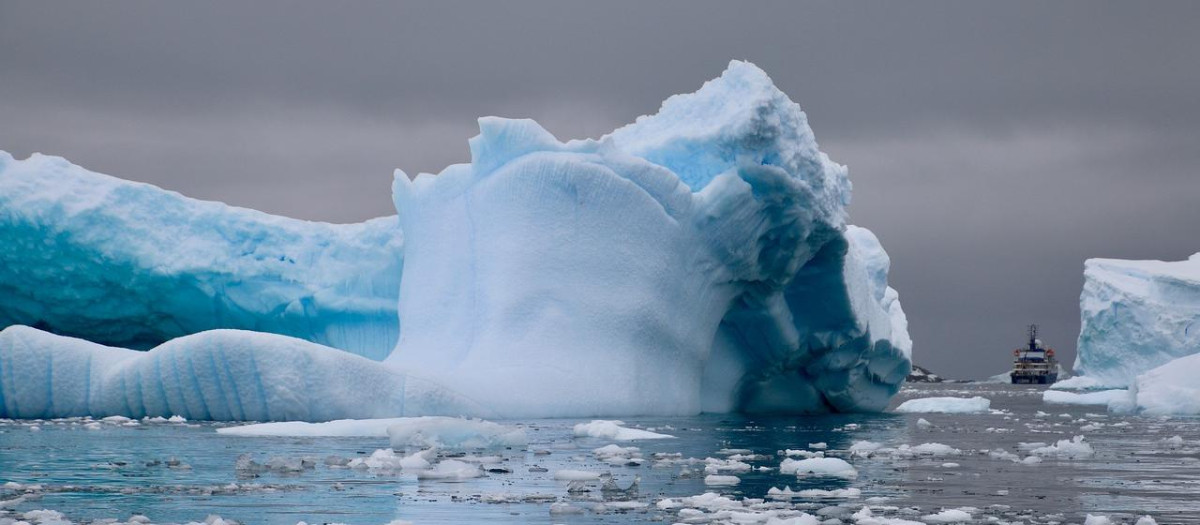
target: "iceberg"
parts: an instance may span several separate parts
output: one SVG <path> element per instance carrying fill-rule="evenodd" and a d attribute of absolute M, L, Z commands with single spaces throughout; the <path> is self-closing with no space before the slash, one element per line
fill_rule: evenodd
<path fill-rule="evenodd" d="M 1120 412 L 1128 411 L 1132 409 L 1144 414 L 1157 415 L 1180 415 L 1193 416 L 1200 415 L 1200 386 L 1195 379 L 1200 376 L 1200 354 L 1192 354 L 1169 362 L 1139 375 L 1136 380 L 1134 386 L 1129 389 L 1130 397 L 1123 405 L 1119 399 L 1109 405 L 1110 410 Z"/>
<path fill-rule="evenodd" d="M 692 94 L 670 97 L 657 112 L 597 140 L 561 142 L 531 120 L 480 119 L 480 135 L 471 140 L 471 163 L 451 166 L 438 175 L 396 176 L 393 191 L 406 244 L 404 274 L 399 293 L 400 341 L 387 362 L 514 416 L 663 415 L 737 411 L 808 413 L 883 409 L 910 370 L 911 344 L 896 293 L 885 285 L 889 260 L 870 231 L 845 226 L 850 187 L 845 169 L 819 151 L 804 113 L 755 66 L 735 60 L 723 74 Z"/>
<path fill-rule="evenodd" d="M 319 421 L 343 418 L 377 418 L 404 412 L 404 399 L 414 397 L 404 377 L 365 358 L 293 338 L 266 333 L 235 330 L 214 330 L 177 338 L 145 352 L 105 346 L 83 340 L 55 335 L 24 326 L 12 326 L 0 331 L 0 416 L 12 418 L 43 418 L 120 415 L 133 418 L 180 415 L 190 420 L 248 421 L 292 420 Z"/>
<path fill-rule="evenodd" d="M 898 294 L 886 284 L 891 261 L 872 232 L 846 223 L 851 184 L 846 169 L 820 152 L 804 113 L 753 64 L 738 61 L 695 93 L 670 97 L 657 112 L 598 139 L 560 141 L 533 121 L 483 117 L 479 135 L 470 140 L 471 162 L 411 179 L 397 169 L 392 189 L 398 216 L 345 226 L 299 221 L 209 202 L 88 172 L 59 158 L 36 156 L 22 162 L 0 155 L 0 229 L 17 241 L 0 253 L 0 288 L 13 298 L 0 301 L 0 324 L 28 324 L 57 334 L 14 325 L 0 334 L 0 417 L 52 417 L 66 415 L 184 415 L 190 419 L 315 421 L 441 415 L 495 418 L 684 415 L 707 412 L 812 413 L 883 410 L 911 370 L 911 342 Z M 100 344 L 153 349 L 136 352 Z"/>
<path fill-rule="evenodd" d="M 297 220 L 212 202 L 190 199 L 177 193 L 88 171 L 59 157 L 36 154 L 21 162 L 0 150 L 0 228 L 4 241 L 0 254 L 0 327 L 21 324 L 108 345 L 145 349 L 178 337 L 212 329 L 231 328 L 289 335 L 380 360 L 387 356 L 399 335 L 396 299 L 401 275 L 403 239 L 394 216 L 356 224 L 338 225 Z"/>
<path fill-rule="evenodd" d="M 1175 262 L 1092 259 L 1086 261 L 1084 275 L 1085 280 L 1081 298 L 1081 327 L 1075 371 L 1089 387 L 1127 387 L 1134 384 L 1139 375 L 1182 357 L 1200 353 L 1200 253 L 1184 261 Z"/>

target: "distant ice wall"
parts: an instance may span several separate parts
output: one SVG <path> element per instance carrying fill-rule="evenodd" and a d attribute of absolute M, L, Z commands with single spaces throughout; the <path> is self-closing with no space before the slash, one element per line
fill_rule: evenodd
<path fill-rule="evenodd" d="M 1075 372 L 1110 386 L 1128 386 L 1134 384 L 1137 376 L 1180 357 L 1200 353 L 1200 253 L 1184 261 L 1173 262 L 1106 259 L 1089 259 L 1085 264 L 1083 289 L 1080 301 L 1081 323 Z"/>
<path fill-rule="evenodd" d="M 396 300 L 402 264 L 402 239 L 395 216 L 347 226 L 296 220 L 214 202 L 196 200 L 146 184 L 127 181 L 88 171 L 61 158 L 35 154 L 23 162 L 0 150 L 0 328 L 18 323 L 115 346 L 147 348 L 177 337 L 215 328 L 235 328 L 291 335 L 380 360 L 388 354 L 398 335 Z"/>

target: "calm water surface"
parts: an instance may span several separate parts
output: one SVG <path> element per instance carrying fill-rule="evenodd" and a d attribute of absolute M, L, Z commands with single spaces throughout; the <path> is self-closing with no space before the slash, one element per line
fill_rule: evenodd
<path fill-rule="evenodd" d="M 543 523 L 668 523 L 681 519 L 678 510 L 660 510 L 659 500 L 716 492 L 738 500 L 764 498 L 771 487 L 799 489 L 859 488 L 861 497 L 745 502 L 788 512 L 803 511 L 853 524 L 850 514 L 869 504 L 876 514 L 915 520 L 946 508 L 968 507 L 974 522 L 1081 523 L 1090 512 L 1130 523 L 1138 515 L 1151 514 L 1161 523 L 1200 523 L 1200 420 L 1193 418 L 1155 418 L 1107 415 L 1102 407 L 1043 405 L 1038 386 L 972 385 L 911 385 L 894 402 L 929 396 L 983 396 L 992 400 L 991 414 L 872 414 L 777 418 L 720 415 L 683 418 L 627 418 L 626 424 L 676 435 L 677 439 L 620 443 L 639 447 L 647 461 L 641 466 L 609 466 L 591 452 L 612 441 L 572 437 L 571 427 L 581 420 L 530 420 L 505 422 L 525 428 L 531 444 L 524 449 L 492 451 L 502 459 L 492 467 L 507 470 L 460 482 L 421 480 L 410 474 L 328 467 L 326 456 L 359 457 L 389 446 L 386 438 L 254 438 L 219 435 L 214 423 L 109 425 L 90 431 L 80 421 L 52 422 L 7 421 L 0 424 L 0 484 L 17 483 L 0 489 L 0 522 L 34 509 L 56 509 L 78 523 L 143 514 L 155 522 L 199 521 L 212 514 L 250 524 L 338 523 L 381 524 L 400 519 L 423 523 L 476 522 Z M 805 449 L 819 441 L 828 444 L 827 456 L 846 458 L 859 471 L 856 479 L 804 478 L 778 473 L 782 449 Z M 681 458 L 727 457 L 726 449 L 746 449 L 763 456 L 747 463 L 772 469 L 739 473 L 740 485 L 713 488 L 704 484 L 703 463 L 654 464 L 653 453 L 681 454 Z M 1081 460 L 1048 459 L 1032 466 L 994 457 L 998 448 L 1025 458 L 1020 443 L 1051 443 L 1083 434 L 1096 453 Z M 854 457 L 847 450 L 860 439 L 890 447 L 940 442 L 962 452 L 940 458 L 890 453 Z M 609 472 L 622 489 L 640 477 L 636 495 L 606 495 L 597 481 L 569 491 L 569 483 L 552 479 L 555 471 L 565 469 Z M 316 458 L 316 466 L 296 473 L 267 472 L 254 477 L 239 474 L 234 465 L 241 454 L 250 454 L 255 460 Z M 568 504 L 580 514 L 551 514 L 551 503 Z M 731 517 L 709 512 L 708 522 Z M 1179 435 L 1184 443 L 1165 441 Z"/>

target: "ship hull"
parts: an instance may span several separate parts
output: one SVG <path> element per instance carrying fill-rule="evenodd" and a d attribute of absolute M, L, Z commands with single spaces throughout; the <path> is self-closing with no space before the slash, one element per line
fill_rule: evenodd
<path fill-rule="evenodd" d="M 1057 380 L 1057 374 L 1031 375 L 1014 375 L 1011 376 L 1012 384 L 1054 384 Z"/>

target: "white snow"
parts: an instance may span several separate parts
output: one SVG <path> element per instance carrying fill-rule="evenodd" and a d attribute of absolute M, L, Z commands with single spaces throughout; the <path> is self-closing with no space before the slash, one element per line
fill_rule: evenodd
<path fill-rule="evenodd" d="M 912 399 L 904 402 L 895 409 L 896 412 L 907 413 L 983 413 L 989 411 L 991 403 L 989 399 L 977 396 L 969 398 L 947 397 L 932 397 Z"/>
<path fill-rule="evenodd" d="M 1200 353 L 1176 359 L 1137 376 L 1135 387 L 1131 389 L 1133 401 L 1141 413 L 1151 415 L 1200 415 L 1200 384 L 1197 380 L 1200 376 Z M 1200 332 L 1200 324 L 1194 330 Z"/>

